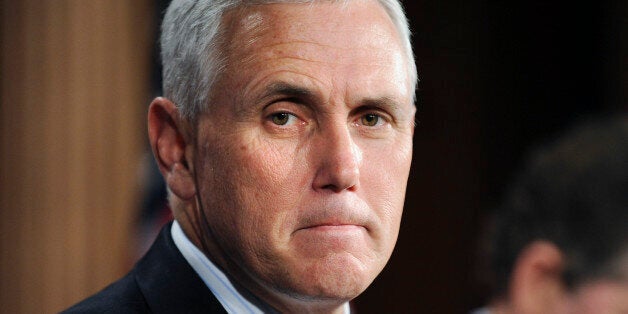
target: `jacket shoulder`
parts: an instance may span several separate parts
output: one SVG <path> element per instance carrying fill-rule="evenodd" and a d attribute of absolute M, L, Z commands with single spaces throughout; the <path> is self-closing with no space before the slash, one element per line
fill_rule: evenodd
<path fill-rule="evenodd" d="M 108 286 L 99 292 L 91 296 L 77 304 L 62 312 L 63 314 L 84 313 L 150 313 L 148 305 L 141 292 L 131 272 L 128 275 Z"/>
<path fill-rule="evenodd" d="M 170 232 L 172 224 L 170 223 L 163 227 L 156 240 L 143 258 L 138 261 L 132 271 L 124 277 L 96 294 L 71 307 L 63 313 L 155 313 L 159 314 L 182 313 L 227 313 L 220 303 L 198 275 L 188 263 L 175 245 Z"/>

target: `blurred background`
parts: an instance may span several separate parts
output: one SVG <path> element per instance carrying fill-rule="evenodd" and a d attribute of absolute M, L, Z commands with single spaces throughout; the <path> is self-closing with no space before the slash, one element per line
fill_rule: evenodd
<path fill-rule="evenodd" d="M 157 229 L 170 218 L 164 199 L 164 188 L 148 150 L 145 119 L 148 102 L 160 92 L 160 72 L 155 43 L 161 16 L 168 0 L 42 0 L 0 1 L 0 313 L 54 313 L 99 290 L 128 271 L 150 243 Z M 415 153 L 399 242 L 390 263 L 369 289 L 354 301 L 356 313 L 463 313 L 484 303 L 489 291 L 479 267 L 482 248 L 478 240 L 491 208 L 495 206 L 527 150 L 572 124 L 591 116 L 628 110 L 628 2 L 617 0 L 554 1 L 418 0 L 405 2 L 412 29 L 420 78 Z"/>

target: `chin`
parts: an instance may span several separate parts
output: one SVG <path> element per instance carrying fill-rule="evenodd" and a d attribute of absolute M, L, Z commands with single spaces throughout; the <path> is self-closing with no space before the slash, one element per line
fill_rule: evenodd
<path fill-rule="evenodd" d="M 331 254 L 325 258 L 314 261 L 308 265 L 306 261 L 300 265 L 298 273 L 286 274 L 285 280 L 278 285 L 280 291 L 292 297 L 306 301 L 308 300 L 329 301 L 335 300 L 345 302 L 354 298 L 363 292 L 375 278 L 381 268 L 374 265 L 366 265 L 348 253 L 343 254 Z"/>

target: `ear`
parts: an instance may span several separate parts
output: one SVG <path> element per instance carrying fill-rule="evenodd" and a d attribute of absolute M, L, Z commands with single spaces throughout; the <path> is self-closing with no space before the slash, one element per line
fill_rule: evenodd
<path fill-rule="evenodd" d="M 514 266 L 510 282 L 509 298 L 510 304 L 514 313 L 557 313 L 562 304 L 566 293 L 561 277 L 564 266 L 564 259 L 563 255 L 556 245 L 549 241 L 535 241 L 524 248 L 521 252 Z"/>
<path fill-rule="evenodd" d="M 188 149 L 191 144 L 186 141 L 187 137 L 177 109 L 171 101 L 165 98 L 157 97 L 152 102 L 149 108 L 148 115 L 148 131 L 150 144 L 154 155 L 160 170 L 170 190 L 177 196 L 183 200 L 191 200 L 196 193 L 195 182 L 188 162 L 185 155 Z"/>

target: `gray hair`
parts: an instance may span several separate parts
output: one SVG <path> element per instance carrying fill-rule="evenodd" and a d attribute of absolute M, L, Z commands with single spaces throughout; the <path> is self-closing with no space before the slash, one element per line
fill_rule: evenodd
<path fill-rule="evenodd" d="M 161 45 L 161 56 L 163 68 L 163 95 L 175 103 L 182 117 L 193 120 L 197 114 L 206 109 L 209 99 L 211 88 L 225 67 L 225 59 L 221 49 L 225 37 L 221 25 L 223 15 L 230 10 L 247 5 L 279 3 L 310 3 L 315 0 L 173 0 L 166 13 L 162 24 Z M 377 0 L 387 12 L 396 28 L 402 42 L 409 68 L 408 69 L 412 85 L 412 93 L 414 93 L 417 81 L 417 71 L 411 46 L 409 25 L 402 7 L 398 0 Z"/>

